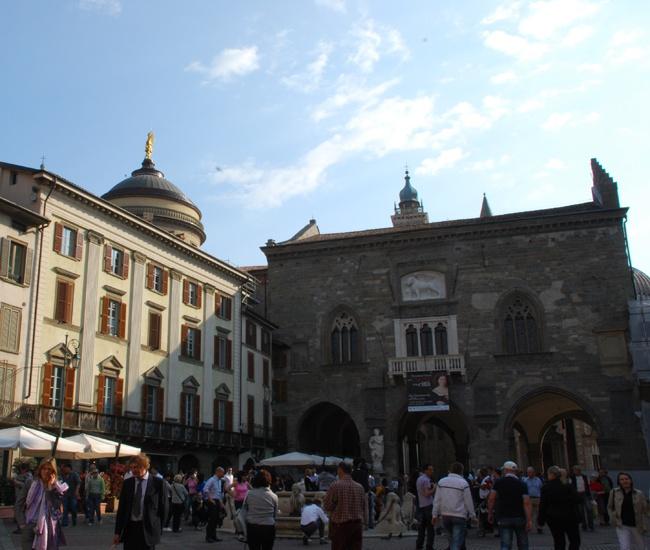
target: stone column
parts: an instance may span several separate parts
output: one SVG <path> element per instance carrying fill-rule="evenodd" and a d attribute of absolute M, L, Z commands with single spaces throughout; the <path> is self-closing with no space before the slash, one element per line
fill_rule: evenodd
<path fill-rule="evenodd" d="M 232 317 L 233 329 L 232 341 L 234 374 L 233 403 L 233 430 L 238 433 L 242 427 L 242 418 L 243 414 L 242 407 L 244 403 L 242 396 L 243 387 L 242 384 L 243 377 L 242 352 L 242 296 L 240 289 L 233 297 L 233 313 Z"/>
<path fill-rule="evenodd" d="M 77 398 L 77 407 L 82 408 L 94 409 L 95 369 L 95 340 L 98 327 L 99 293 L 99 278 L 103 255 L 101 250 L 105 238 L 100 234 L 88 229 L 87 233 L 86 268 L 84 279 L 83 302 L 83 311 L 81 323 L 79 375 Z"/>
<path fill-rule="evenodd" d="M 181 390 L 180 386 L 181 382 L 179 375 L 180 369 L 178 359 L 181 352 L 180 348 L 181 344 L 180 334 L 181 324 L 180 320 L 181 288 L 182 274 L 174 270 L 170 270 L 170 278 L 171 282 L 170 289 L 169 314 L 168 337 L 168 363 L 166 400 L 166 418 L 172 420 L 179 420 L 180 404 L 179 397 Z"/>
<path fill-rule="evenodd" d="M 131 276 L 131 288 L 129 304 L 130 314 L 129 313 L 128 347 L 126 369 L 126 378 L 125 411 L 140 414 L 141 400 L 140 390 L 141 385 L 140 360 L 142 333 L 143 300 L 145 280 L 145 271 L 144 266 L 147 258 L 139 252 L 133 252 L 133 257 Z"/>
<path fill-rule="evenodd" d="M 203 300 L 203 324 L 202 333 L 203 367 L 202 396 L 201 398 L 202 410 L 202 424 L 211 426 L 213 421 L 213 408 L 214 404 L 213 381 L 214 345 L 215 324 L 214 303 L 214 296 L 215 288 L 207 284 L 203 286 L 204 291 Z"/>

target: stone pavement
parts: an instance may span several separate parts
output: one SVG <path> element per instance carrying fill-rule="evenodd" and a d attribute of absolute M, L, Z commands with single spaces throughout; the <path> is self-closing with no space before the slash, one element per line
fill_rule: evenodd
<path fill-rule="evenodd" d="M 81 522 L 76 528 L 69 527 L 65 528 L 65 534 L 68 542 L 67 549 L 82 550 L 110 550 L 114 523 L 114 516 L 107 514 L 101 526 L 87 526 Z M 159 548 L 170 550 L 180 548 L 188 550 L 212 548 L 216 550 L 246 550 L 246 546 L 236 540 L 231 533 L 219 533 L 224 542 L 213 544 L 204 543 L 204 531 L 195 531 L 190 527 L 185 531 L 178 534 L 165 532 Z M 615 532 L 612 528 L 600 528 L 594 533 L 584 533 L 581 550 L 618 550 Z M 372 535 L 364 539 L 364 550 L 414 550 L 416 541 L 410 532 L 409 536 L 399 539 L 385 540 Z M 10 534 L 15 526 L 8 520 L 0 521 L 0 550 L 20 550 L 20 536 Z M 499 550 L 498 539 L 490 535 L 484 538 L 478 538 L 475 530 L 471 530 L 467 546 L 467 550 Z M 542 535 L 531 534 L 529 539 L 530 543 L 530 550 L 553 550 L 551 538 L 547 533 Z M 304 548 L 300 539 L 277 539 L 273 550 L 286 550 Z M 435 550 L 443 550 L 447 548 L 447 540 L 444 535 L 436 537 Z M 310 544 L 311 548 L 329 549 L 329 545 L 320 546 L 317 541 Z"/>

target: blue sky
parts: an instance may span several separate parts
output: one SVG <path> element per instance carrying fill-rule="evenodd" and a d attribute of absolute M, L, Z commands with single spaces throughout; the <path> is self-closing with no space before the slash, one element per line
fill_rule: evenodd
<path fill-rule="evenodd" d="M 0 49 L 2 122 L 0 160 L 37 167 L 44 153 L 48 168 L 100 195 L 141 164 L 147 131 L 156 132 L 155 163 L 202 208 L 208 237 L 206 250 L 239 266 L 265 262 L 259 248 L 269 238 L 283 241 L 314 217 L 323 233 L 387 226 L 401 184 L 406 163 L 432 221 L 478 216 L 484 191 L 495 214 L 590 201 L 590 158 L 595 156 L 619 184 L 622 205 L 631 206 L 628 226 L 633 264 L 650 273 L 650 189 L 647 183 L 650 53 L 650 2 L 626 0 L 452 1 L 412 0 L 408 2 L 344 0 L 247 1 L 28 0 L 2 3 L 3 45 Z"/>

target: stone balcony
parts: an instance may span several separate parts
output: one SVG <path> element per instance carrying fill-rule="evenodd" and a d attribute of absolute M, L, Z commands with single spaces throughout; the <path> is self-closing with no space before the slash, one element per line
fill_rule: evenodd
<path fill-rule="evenodd" d="M 454 374 L 465 375 L 465 363 L 463 355 L 438 355 L 434 356 L 389 358 L 388 363 L 388 376 L 393 380 L 395 376 L 405 376 L 409 373 L 428 372 L 446 372 L 450 374 Z"/>

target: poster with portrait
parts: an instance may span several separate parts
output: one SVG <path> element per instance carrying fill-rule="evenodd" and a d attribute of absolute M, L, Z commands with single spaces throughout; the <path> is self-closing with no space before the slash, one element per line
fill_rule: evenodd
<path fill-rule="evenodd" d="M 443 371 L 436 371 L 434 372 L 412 373 L 407 374 L 407 395 L 408 412 L 418 412 L 449 411 L 449 382 L 450 378 L 447 372 Z"/>

